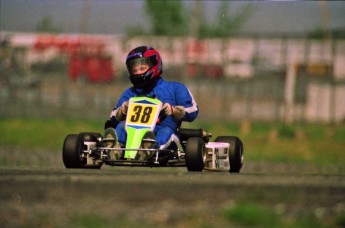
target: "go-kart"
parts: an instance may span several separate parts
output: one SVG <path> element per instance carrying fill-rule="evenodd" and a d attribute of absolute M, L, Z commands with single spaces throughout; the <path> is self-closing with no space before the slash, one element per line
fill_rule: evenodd
<path fill-rule="evenodd" d="M 167 117 L 161 114 L 162 102 L 158 99 L 147 97 L 134 97 L 129 100 L 128 109 L 125 123 L 125 127 L 127 134 L 127 140 L 125 146 L 116 145 L 116 137 L 109 137 L 110 134 L 101 135 L 100 133 L 88 132 L 67 135 L 64 141 L 62 153 L 63 162 L 66 168 L 84 168 L 99 169 L 104 164 L 112 166 L 142 166 L 155 167 L 178 166 L 186 166 L 188 171 L 201 171 L 205 170 L 239 172 L 243 164 L 243 145 L 240 139 L 235 136 L 218 136 L 213 143 L 208 140 L 212 137 L 212 134 L 202 129 L 197 129 L 179 128 L 177 132 L 177 137 L 172 144 L 173 146 L 166 149 L 159 149 L 153 133 L 154 126 Z"/>

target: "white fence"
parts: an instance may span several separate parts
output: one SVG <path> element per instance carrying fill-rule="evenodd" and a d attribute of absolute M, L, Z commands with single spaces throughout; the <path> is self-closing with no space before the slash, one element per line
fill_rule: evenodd
<path fill-rule="evenodd" d="M 203 112 L 202 116 L 206 118 L 216 117 L 230 120 L 245 118 L 257 120 L 292 121 L 308 121 L 337 122 L 345 120 L 345 40 L 274 39 L 254 38 L 241 38 L 196 40 L 191 38 L 145 37 L 137 37 L 129 39 L 117 36 L 80 36 L 64 34 L 53 36 L 56 42 L 88 38 L 92 38 L 103 43 L 105 53 L 111 56 L 113 60 L 113 65 L 118 75 L 125 70 L 124 60 L 129 50 L 140 45 L 149 45 L 155 47 L 162 55 L 166 77 L 173 80 L 181 80 L 187 83 L 194 92 Z M 34 48 L 35 44 L 40 36 L 52 37 L 49 35 L 24 34 L 5 34 L 9 39 L 12 46 L 25 49 L 24 58 L 25 64 L 29 66 L 35 62 L 48 62 L 52 59 L 62 55 L 57 45 L 51 45 L 42 50 L 38 51 Z M 215 78 L 208 77 L 207 66 L 216 66 L 222 73 Z M 71 98 L 56 98 L 58 102 L 64 101 L 68 107 L 69 100 L 85 99 L 71 93 L 67 93 Z M 188 68 L 194 64 L 203 69 L 191 77 Z M 2 105 L 7 102 L 10 92 L 2 92 Z M 209 112 L 207 106 L 209 102 L 213 102 L 212 112 Z M 100 101 L 95 101 L 99 109 L 103 108 Z M 86 87 L 95 88 L 94 84 Z M 111 94 L 104 94 L 104 96 L 114 96 Z M 10 89 L 2 87 L 3 91 Z M 40 98 L 42 104 L 45 98 Z M 217 102 L 210 101 L 211 97 Z M 2 110 L 3 115 L 7 114 Z"/>
<path fill-rule="evenodd" d="M 58 55 L 60 46 L 87 40 L 88 43 L 96 42 L 104 44 L 104 49 L 107 54 L 113 57 L 115 69 L 123 69 L 125 57 L 129 51 L 135 47 L 142 45 L 149 45 L 154 47 L 161 53 L 165 66 L 183 65 L 189 63 L 212 64 L 222 65 L 225 70 L 225 76 L 230 77 L 249 77 L 254 75 L 257 68 L 264 70 L 269 70 L 284 69 L 287 65 L 294 64 L 324 64 L 329 65 L 333 70 L 333 75 L 336 80 L 345 80 L 345 40 L 316 40 L 288 38 L 284 39 L 246 38 L 212 39 L 198 40 L 191 38 L 178 37 L 174 38 L 168 37 L 137 37 L 129 39 L 121 36 L 89 35 L 67 35 L 69 34 L 58 35 L 11 33 L 2 33 L 0 35 L 6 37 L 10 40 L 11 45 L 18 47 L 23 47 L 27 49 L 26 60 L 29 64 L 39 61 L 48 61 Z M 36 43 L 43 41 L 47 43 L 47 47 L 39 51 L 34 48 Z"/>

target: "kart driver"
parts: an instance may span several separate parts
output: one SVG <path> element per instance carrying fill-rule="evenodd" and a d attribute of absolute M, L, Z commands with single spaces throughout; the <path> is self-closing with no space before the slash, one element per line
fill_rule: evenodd
<path fill-rule="evenodd" d="M 131 97 L 142 96 L 147 96 L 157 98 L 163 103 L 162 110 L 167 117 L 155 127 L 154 132 L 159 149 L 163 149 L 168 148 L 171 143 L 177 138 L 176 133 L 181 121 L 185 121 L 192 122 L 197 116 L 199 111 L 197 104 L 188 88 L 184 84 L 177 82 L 171 82 L 164 80 L 161 76 L 163 69 L 162 61 L 159 52 L 151 47 L 145 46 L 141 46 L 130 51 L 127 57 L 126 62 L 127 69 L 129 73 L 129 78 L 133 86 L 125 90 L 119 99 L 116 105 L 111 112 L 110 119 L 105 124 L 106 132 L 115 129 L 116 133 L 115 137 L 121 146 L 126 145 L 126 139 L 125 122 L 128 106 L 128 102 Z"/>

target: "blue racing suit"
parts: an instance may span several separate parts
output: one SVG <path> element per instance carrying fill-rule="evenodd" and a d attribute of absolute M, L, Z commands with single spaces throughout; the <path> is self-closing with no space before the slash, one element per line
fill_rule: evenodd
<path fill-rule="evenodd" d="M 181 121 L 186 121 L 190 122 L 194 120 L 197 116 L 199 111 L 197 104 L 189 90 L 184 84 L 177 82 L 170 82 L 163 79 L 159 78 L 156 83 L 154 87 L 150 90 L 146 91 L 142 89 L 133 87 L 128 88 L 121 96 L 118 101 L 111 114 L 110 119 L 112 122 L 116 123 L 115 130 L 117 134 L 119 142 L 123 145 L 125 145 L 127 135 L 125 129 L 125 121 L 118 122 L 115 117 L 117 112 L 123 103 L 127 101 L 132 97 L 141 96 L 145 96 L 154 97 L 160 100 L 163 104 L 168 103 L 173 106 L 183 106 L 185 109 L 185 114 Z M 173 116 L 167 116 L 163 121 L 156 125 L 154 131 L 158 145 L 160 149 L 167 148 L 171 142 L 175 140 L 177 128 L 179 127 L 180 121 L 175 119 Z"/>

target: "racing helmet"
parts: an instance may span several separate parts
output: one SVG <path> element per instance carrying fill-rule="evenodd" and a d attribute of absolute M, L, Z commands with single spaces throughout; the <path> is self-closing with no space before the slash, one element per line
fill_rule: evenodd
<path fill-rule="evenodd" d="M 126 62 L 127 69 L 129 73 L 129 77 L 134 87 L 143 88 L 154 85 L 157 80 L 161 74 L 163 69 L 163 64 L 159 52 L 153 48 L 148 46 L 140 46 L 130 51 L 127 57 Z"/>

